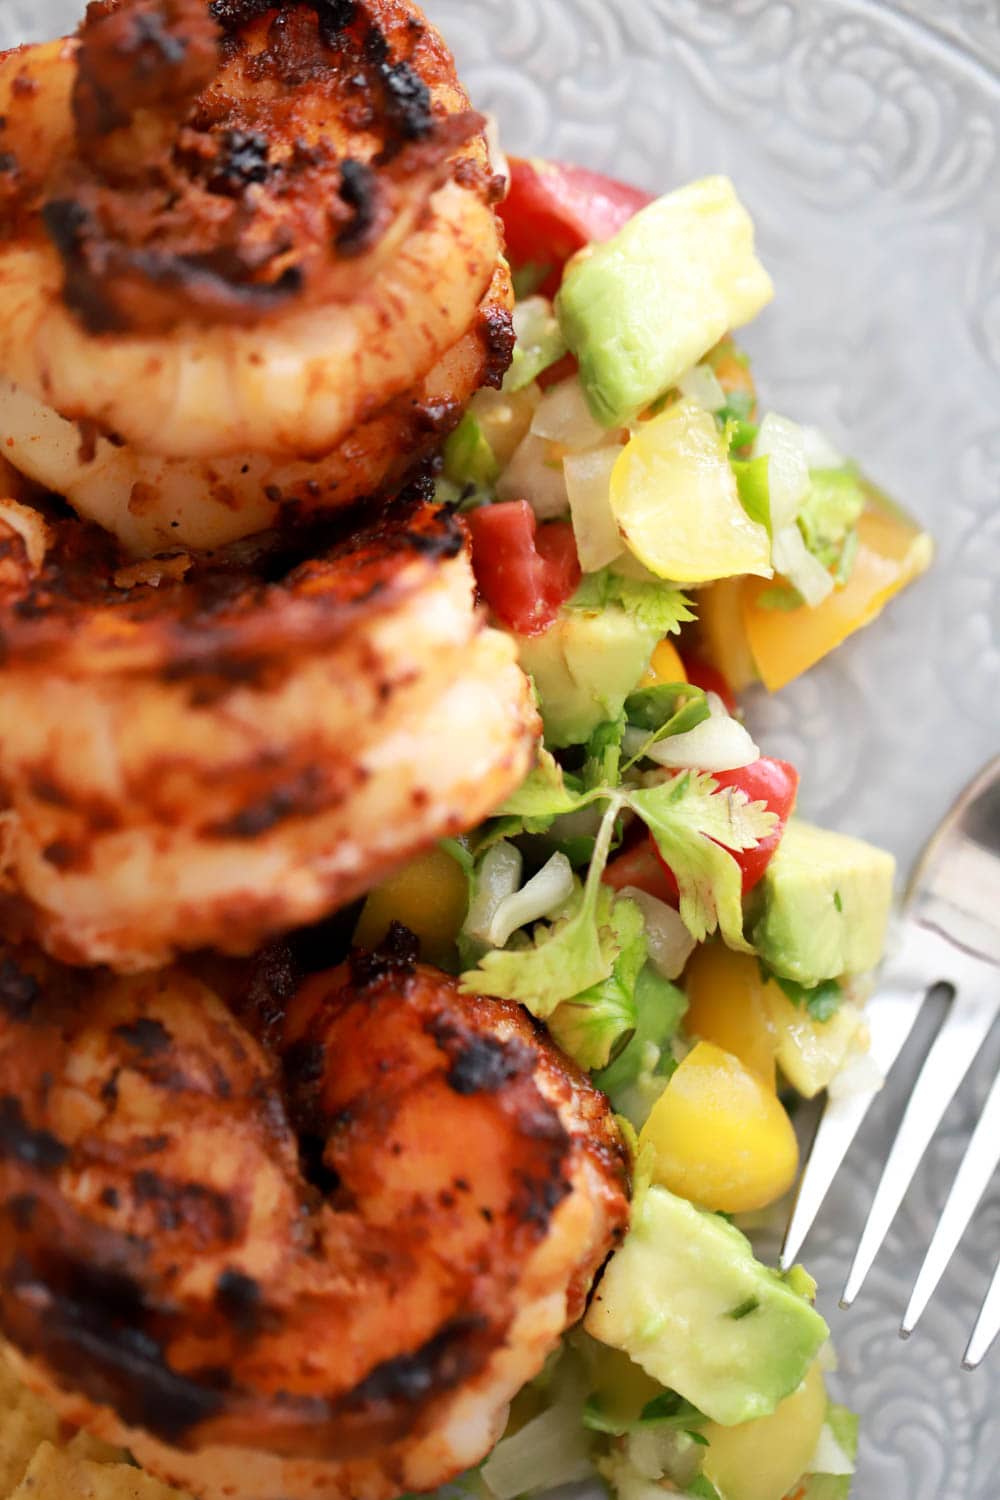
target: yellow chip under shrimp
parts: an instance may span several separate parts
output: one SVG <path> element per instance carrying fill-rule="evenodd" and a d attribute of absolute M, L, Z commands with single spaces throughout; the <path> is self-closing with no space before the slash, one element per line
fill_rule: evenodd
<path fill-rule="evenodd" d="M 5 1350 L 0 1346 L 0 1496 L 8 1496 L 21 1482 L 38 1448 L 42 1443 L 57 1441 L 60 1429 L 59 1418 L 49 1405 L 26 1388 L 18 1378 Z"/>
<path fill-rule="evenodd" d="M 50 1442 L 45 1442 L 38 1449 L 21 1484 L 10 1496 L 10 1500 L 85 1500 L 186 1500 L 182 1493 L 145 1474 L 129 1464 L 101 1464 L 78 1458 L 65 1451 L 60 1451 Z"/>

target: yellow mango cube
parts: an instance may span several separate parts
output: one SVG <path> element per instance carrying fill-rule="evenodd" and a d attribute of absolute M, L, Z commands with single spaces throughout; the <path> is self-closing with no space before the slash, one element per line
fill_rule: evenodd
<path fill-rule="evenodd" d="M 772 577 L 770 540 L 766 529 L 751 518 L 741 503 L 725 445 L 712 414 L 683 398 L 652 419 L 641 424 L 617 460 L 611 477 L 611 505 L 621 534 L 634 555 L 657 576 L 679 583 L 702 583 L 743 573 Z"/>
<path fill-rule="evenodd" d="M 792 1185 L 798 1168 L 798 1145 L 789 1117 L 768 1084 L 735 1056 L 712 1043 L 700 1041 L 679 1066 L 652 1111 L 640 1135 L 640 1147 L 649 1143 L 654 1153 L 653 1178 L 674 1193 L 709 1210 L 737 1213 L 760 1209 L 780 1199 Z"/>
<path fill-rule="evenodd" d="M 818 1444 L 826 1416 L 827 1398 L 819 1364 L 814 1364 L 800 1387 L 777 1406 L 771 1415 L 735 1426 L 724 1426 L 711 1422 L 701 1430 L 708 1444 L 704 1457 L 703 1472 L 723 1495 L 737 1497 L 741 1500 L 782 1500 L 806 1471 Z"/>
<path fill-rule="evenodd" d="M 713 1043 L 737 1057 L 758 1075 L 774 1090 L 776 1085 L 775 1055 L 777 1043 L 775 1028 L 764 994 L 766 987 L 757 962 L 753 957 L 737 953 L 720 942 L 698 946 L 685 969 L 683 984 L 690 1004 L 684 1024 L 689 1034 Z"/>
<path fill-rule="evenodd" d="M 665 638 L 654 648 L 649 667 L 639 685 L 642 689 L 667 684 L 683 683 L 687 681 L 687 675 L 678 650 L 669 638 Z"/>

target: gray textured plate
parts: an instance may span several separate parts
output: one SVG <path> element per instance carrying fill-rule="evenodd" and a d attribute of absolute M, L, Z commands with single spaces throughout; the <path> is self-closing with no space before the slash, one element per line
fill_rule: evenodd
<path fill-rule="evenodd" d="M 766 400 L 783 412 L 817 423 L 923 519 L 939 541 L 938 567 L 879 622 L 775 700 L 752 703 L 755 724 L 769 749 L 801 765 L 808 813 L 892 847 L 905 865 L 967 777 L 1000 743 L 1000 0 L 569 0 L 429 0 L 428 9 L 453 44 L 476 102 L 498 114 L 509 149 L 577 160 L 657 189 L 719 169 L 732 175 L 753 212 L 779 297 L 748 337 Z M 916 1336 L 905 1347 L 895 1338 L 899 1317 L 989 1071 L 986 1067 L 952 1110 L 857 1307 L 847 1316 L 835 1310 L 839 1286 L 899 1108 L 898 1088 L 881 1101 L 806 1249 L 841 1353 L 840 1394 L 865 1415 L 857 1500 L 996 1500 L 1000 1489 L 1000 1350 L 978 1375 L 961 1373 L 960 1353 L 1000 1245 L 1000 1184 L 988 1198 Z M 79 13 L 75 0 L 0 0 L 0 45 L 52 34 Z"/>

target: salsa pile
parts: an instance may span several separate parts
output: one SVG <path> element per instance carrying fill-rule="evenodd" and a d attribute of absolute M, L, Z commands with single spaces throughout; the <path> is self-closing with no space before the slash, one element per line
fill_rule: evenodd
<path fill-rule="evenodd" d="M 599 1473 L 620 1500 L 653 1500 L 664 1491 L 717 1500 L 843 1500 L 851 1488 L 857 1419 L 828 1401 L 823 1376 L 834 1365 L 811 1277 L 800 1266 L 783 1275 L 759 1263 L 744 1232 L 791 1190 L 800 1158 L 790 1114 L 796 1098 L 871 1085 L 863 1002 L 884 944 L 895 876 L 892 857 L 856 839 L 815 827 L 795 815 L 798 771 L 762 753 L 739 715 L 736 695 L 756 680 L 777 691 L 867 622 L 930 561 L 931 541 L 819 432 L 760 406 L 748 359 L 732 336 L 771 300 L 772 282 L 755 254 L 753 224 L 727 178 L 707 178 L 657 199 L 581 168 L 515 159 L 503 214 L 518 293 L 516 358 L 501 390 L 479 392 L 447 446 L 438 495 L 466 516 L 479 590 L 495 621 L 511 632 L 534 685 L 545 732 L 535 768 L 518 792 L 472 836 L 439 846 L 369 895 L 357 939 L 371 945 L 397 920 L 419 935 L 425 958 L 461 974 L 469 991 L 520 1001 L 609 1096 L 634 1151 L 633 1227 L 604 1270 L 583 1323 L 515 1405 L 507 1435 L 465 1486 L 503 1500 Z"/>

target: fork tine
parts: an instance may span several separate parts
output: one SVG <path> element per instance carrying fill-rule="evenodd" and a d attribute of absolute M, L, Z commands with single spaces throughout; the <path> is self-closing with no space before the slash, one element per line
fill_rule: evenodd
<path fill-rule="evenodd" d="M 847 1309 L 857 1297 L 930 1140 L 988 1032 L 996 1013 L 995 1003 L 985 997 L 958 992 L 919 1075 L 884 1171 L 840 1302 Z"/>
<path fill-rule="evenodd" d="M 959 1169 L 921 1269 L 901 1325 L 900 1334 L 906 1338 L 914 1329 L 949 1262 L 1000 1160 L 1000 1075 L 998 1073 Z"/>
<path fill-rule="evenodd" d="M 947 967 L 948 947 L 940 937 L 910 920 L 900 928 L 898 955 L 882 972 L 875 996 L 868 1003 L 864 1011 L 870 1034 L 870 1055 L 882 1077 L 887 1076 L 905 1044 L 937 975 Z M 793 1264 L 826 1197 L 829 1187 L 863 1122 L 877 1090 L 839 1099 L 828 1099 L 801 1178 L 779 1261 L 785 1271 Z"/>
<path fill-rule="evenodd" d="M 1000 1330 L 1000 1264 L 998 1264 L 965 1353 L 963 1360 L 963 1368 L 971 1371 L 978 1367 L 988 1353 Z"/>
<path fill-rule="evenodd" d="M 869 1092 L 828 1100 L 814 1138 L 798 1189 L 781 1252 L 780 1263 L 784 1271 L 794 1263 L 822 1205 L 832 1182 L 878 1091 L 874 1088 Z M 897 986 L 881 990 L 864 1010 L 871 1037 L 870 1054 L 882 1077 L 888 1074 L 916 1022 L 928 990 L 926 982 L 915 983 L 904 978 Z"/>

